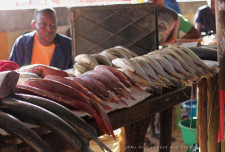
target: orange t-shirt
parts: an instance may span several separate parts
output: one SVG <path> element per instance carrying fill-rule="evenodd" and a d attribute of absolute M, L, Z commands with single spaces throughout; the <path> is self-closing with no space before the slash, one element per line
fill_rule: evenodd
<path fill-rule="evenodd" d="M 39 43 L 38 39 L 36 34 L 35 33 L 34 40 L 32 55 L 31 64 L 39 64 L 50 65 L 51 60 L 54 52 L 55 46 L 54 42 L 52 45 L 48 46 L 44 46 Z"/>

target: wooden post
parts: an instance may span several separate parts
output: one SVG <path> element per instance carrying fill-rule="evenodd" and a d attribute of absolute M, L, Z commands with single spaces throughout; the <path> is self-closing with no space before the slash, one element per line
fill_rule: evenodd
<path fill-rule="evenodd" d="M 218 152 L 219 148 L 219 146 L 217 142 L 218 138 L 218 134 L 219 116 L 219 95 L 218 84 L 218 74 L 215 74 L 213 78 L 208 79 L 208 144 L 207 142 L 208 148 L 208 152 Z"/>
<path fill-rule="evenodd" d="M 223 133 L 224 135 L 224 115 L 222 109 L 224 109 L 224 102 L 225 98 L 223 98 L 225 93 L 224 94 L 225 90 L 225 0 L 217 0 L 215 1 L 216 11 L 216 23 L 217 37 L 218 61 L 220 70 L 219 75 L 220 100 L 222 104 L 221 103 L 220 108 L 222 108 L 220 112 L 220 117 L 222 118 L 222 122 L 221 119 L 219 124 L 221 133 L 219 135 L 220 140 L 222 140 L 224 136 Z M 221 145 L 221 147 L 224 147 L 224 145 Z M 220 149 L 223 151 L 224 151 L 224 149 Z M 220 143 L 223 144 L 224 144 L 224 142 Z"/>
<path fill-rule="evenodd" d="M 172 111 L 173 107 L 170 108 L 165 110 L 160 113 L 160 141 L 159 152 L 170 152 L 171 140 L 172 124 Z"/>
<path fill-rule="evenodd" d="M 198 117 L 197 122 L 198 120 L 199 141 L 199 145 L 201 152 L 207 152 L 207 145 L 206 147 L 207 141 L 207 79 L 203 78 L 198 84 L 198 93 L 197 97 L 198 101 Z"/>
<path fill-rule="evenodd" d="M 149 126 L 150 120 L 151 120 L 150 117 L 146 117 L 146 118 L 131 124 L 127 125 L 124 126 L 125 130 L 126 141 L 125 150 L 127 152 L 143 152 L 144 150 L 144 138 L 146 134 L 147 130 Z"/>

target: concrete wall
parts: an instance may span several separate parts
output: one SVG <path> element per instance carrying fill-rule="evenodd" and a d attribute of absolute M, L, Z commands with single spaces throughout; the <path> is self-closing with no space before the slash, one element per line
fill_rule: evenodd
<path fill-rule="evenodd" d="M 207 2 L 205 1 L 197 1 L 195 2 L 179 2 L 179 5 L 183 16 L 189 20 L 193 25 L 194 23 L 194 17 L 196 12 L 199 7 L 207 4 Z"/>

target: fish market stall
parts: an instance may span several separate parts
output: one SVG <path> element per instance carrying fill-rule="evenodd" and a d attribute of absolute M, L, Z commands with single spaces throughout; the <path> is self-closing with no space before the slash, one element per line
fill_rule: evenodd
<path fill-rule="evenodd" d="M 154 4 L 138 4 L 136 5 L 119 5 L 107 6 L 77 7 L 71 9 L 71 15 L 74 56 L 75 63 L 71 73 L 53 67 L 42 65 L 30 65 L 22 67 L 14 71 L 10 71 L 3 73 L 1 84 L 3 92 L 0 92 L 1 105 L 0 103 L 1 114 L 3 118 L 9 118 L 6 125 L 0 126 L 12 135 L 8 138 L 3 137 L 1 141 L 4 145 L 2 149 L 12 148 L 16 151 L 64 151 L 62 150 L 90 151 L 87 140 L 93 139 L 104 151 L 111 151 L 108 147 L 98 139 L 99 135 L 106 134 L 115 138 L 113 130 L 124 126 L 126 134 L 126 151 L 143 151 L 144 138 L 150 121 L 150 117 L 157 112 L 161 112 L 160 144 L 159 151 L 170 151 L 171 139 L 172 107 L 190 98 L 191 94 L 191 83 L 197 83 L 203 79 L 212 77 L 212 73 L 209 67 L 191 50 L 186 47 L 175 45 L 158 50 L 157 37 L 157 27 L 156 10 Z M 13 142 L 14 136 L 20 138 L 23 142 Z M 19 124 L 21 125 L 13 125 L 15 128 L 8 127 L 9 123 Z M 35 130 L 36 127 L 42 129 L 41 133 Z M 26 129 L 16 134 L 16 130 Z M 27 123 L 35 126 L 28 126 L 22 123 Z M 13 80 L 10 75 L 14 75 Z M 33 141 L 28 141 L 30 137 Z M 11 89 L 5 89 L 6 86 Z"/>

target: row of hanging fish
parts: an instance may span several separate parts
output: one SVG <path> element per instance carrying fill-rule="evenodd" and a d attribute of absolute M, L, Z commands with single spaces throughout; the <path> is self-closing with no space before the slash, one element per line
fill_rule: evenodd
<path fill-rule="evenodd" d="M 135 81 L 140 87 L 144 87 L 148 90 L 154 92 L 161 92 L 162 88 L 168 88 L 173 86 L 178 87 L 191 83 L 200 81 L 204 77 L 208 78 L 212 76 L 211 72 L 210 72 L 208 67 L 193 51 L 186 47 L 180 46 L 172 46 L 158 50 L 153 51 L 145 55 L 139 56 L 132 54 L 127 55 L 124 51 L 119 50 L 115 50 L 115 48 L 125 48 L 121 47 L 109 48 L 113 51 L 107 51 L 107 49 L 98 54 L 106 54 L 106 52 L 111 55 L 114 55 L 114 58 L 112 58 L 105 56 L 105 59 L 109 62 L 110 60 L 112 64 L 106 64 L 116 68 L 124 73 Z M 92 69 L 99 64 L 105 64 L 102 62 L 97 62 L 96 58 L 93 57 L 97 55 L 92 55 L 82 54 L 75 57 L 75 75 L 84 72 L 84 73 L 88 71 L 88 69 Z M 77 65 L 81 66 L 81 65 L 85 66 L 85 70 L 79 73 L 79 69 Z M 128 50 L 127 48 L 123 50 Z"/>
<path fill-rule="evenodd" d="M 64 71 L 58 70 L 42 65 L 37 65 L 27 69 L 28 70 L 34 70 L 32 75 L 37 75 L 32 79 L 28 78 L 25 82 L 25 84 L 17 84 L 20 75 L 20 71 L 26 71 L 21 69 L 17 72 L 13 71 L 0 72 L 0 119 L 0 127 L 10 134 L 20 139 L 33 148 L 34 151 L 41 152 L 48 152 L 52 151 L 50 146 L 43 141 L 40 136 L 24 124 L 24 122 L 45 128 L 57 134 L 63 138 L 74 147 L 77 151 L 83 152 L 87 152 L 91 151 L 84 137 L 96 141 L 103 151 L 112 151 L 99 140 L 95 129 L 93 128 L 82 119 L 74 114 L 68 107 L 74 107 L 80 109 L 84 108 L 85 112 L 91 111 L 90 114 L 96 114 L 95 118 L 99 119 L 101 124 L 99 126 L 103 127 L 103 131 L 114 136 L 111 126 L 106 115 L 105 119 L 100 117 L 105 116 L 104 110 L 101 111 L 101 107 L 91 100 L 84 101 L 85 98 L 80 93 L 79 98 L 76 92 L 74 97 L 68 96 L 67 92 L 69 89 L 61 91 L 62 97 L 59 92 L 55 92 L 55 90 L 50 90 L 52 86 L 58 91 L 58 87 L 62 89 L 63 84 L 58 81 L 53 81 L 52 78 L 56 78 L 69 80 L 62 76 L 68 75 Z M 83 102 L 89 102 L 100 109 L 99 111 L 84 104 L 78 100 L 83 97 Z M 63 105 L 65 100 L 70 105 L 67 107 Z M 62 98 L 62 102 L 59 102 L 58 98 Z M 73 100 L 77 100 L 78 103 L 73 103 Z M 70 89 L 70 93 L 75 93 L 71 92 L 72 86 Z M 46 88 L 43 84 L 46 83 Z M 24 77 L 25 73 L 22 72 Z M 71 101 L 67 100 L 71 98 Z M 50 77 L 52 77 L 50 81 Z"/>

